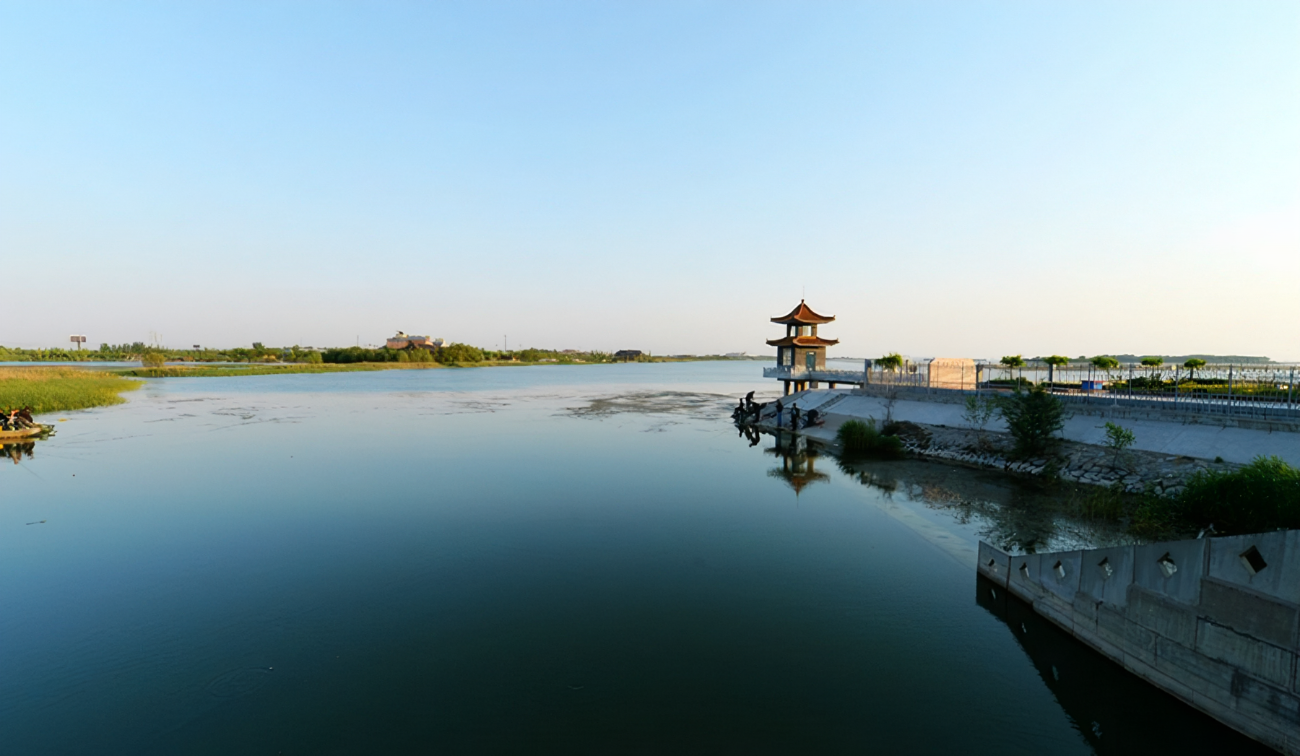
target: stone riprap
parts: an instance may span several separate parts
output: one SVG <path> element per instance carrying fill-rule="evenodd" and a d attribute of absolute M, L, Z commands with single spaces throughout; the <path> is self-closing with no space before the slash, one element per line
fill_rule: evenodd
<path fill-rule="evenodd" d="M 1032 606 L 1035 612 L 1136 675 L 1237 730 L 1291 756 L 1300 756 L 1300 572 L 1300 530 L 1065 552 L 1011 556 L 982 541 L 979 546 L 978 573 Z"/>

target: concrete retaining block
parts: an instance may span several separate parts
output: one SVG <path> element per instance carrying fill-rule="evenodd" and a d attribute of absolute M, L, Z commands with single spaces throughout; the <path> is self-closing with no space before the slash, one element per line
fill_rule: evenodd
<path fill-rule="evenodd" d="M 1092 631 L 1096 631 L 1098 614 L 1102 605 L 1100 601 L 1085 593 L 1079 592 L 1075 595 L 1072 605 L 1074 612 L 1074 624 L 1077 630 L 1082 628 Z"/>
<path fill-rule="evenodd" d="M 1135 585 L 1130 587 L 1127 617 L 1139 625 L 1190 648 L 1195 648 L 1197 627 L 1197 615 L 1191 608 L 1177 604 L 1160 595 Z"/>
<path fill-rule="evenodd" d="M 1072 605 L 1067 604 L 1051 593 L 1046 593 L 1033 602 L 1034 610 L 1040 615 L 1048 618 L 1067 631 L 1073 632 L 1073 614 Z"/>
<path fill-rule="evenodd" d="M 1101 638 L 1123 649 L 1126 655 L 1136 656 L 1148 664 L 1154 665 L 1156 660 L 1156 633 L 1133 622 L 1118 610 L 1103 605 L 1098 612 L 1097 631 Z"/>
<path fill-rule="evenodd" d="M 1222 625 L 1280 647 L 1291 647 L 1300 621 L 1300 609 L 1263 596 L 1246 587 L 1224 583 L 1207 577 L 1203 581 L 1201 591 L 1200 614 Z"/>
<path fill-rule="evenodd" d="M 980 572 L 994 581 L 1006 580 L 1007 592 L 1025 600 L 1039 614 L 1127 670 L 1245 734 L 1293 756 L 1300 756 L 1300 606 L 1285 599 L 1294 588 L 1289 581 L 1291 561 L 1300 566 L 1300 531 L 1220 539 L 1175 542 L 1095 550 L 1009 556 L 984 543 L 980 549 Z M 1275 567 L 1277 577 L 1259 578 Z M 1252 547 L 1260 553 L 1246 555 Z"/>
<path fill-rule="evenodd" d="M 1013 557 L 1010 561 L 1010 570 L 1007 588 L 1014 594 L 1031 604 L 1045 592 L 1039 583 L 1039 555 L 1032 554 Z"/>
<path fill-rule="evenodd" d="M 1289 695 L 1268 684 L 1252 678 L 1246 675 L 1238 674 L 1233 686 L 1237 707 L 1242 712 L 1267 722 L 1278 720 L 1300 730 L 1300 698 Z"/>
<path fill-rule="evenodd" d="M 995 583 L 1005 587 L 1009 578 L 1011 560 L 1010 556 L 982 541 L 980 541 L 978 549 L 978 563 L 977 568 L 979 573 Z"/>
<path fill-rule="evenodd" d="M 1081 551 L 1055 552 L 1045 559 L 1040 557 L 1040 585 L 1069 605 L 1073 603 L 1073 598 L 1078 591 L 1080 582 Z"/>
<path fill-rule="evenodd" d="M 1134 583 L 1143 588 L 1184 604 L 1194 605 L 1199 601 L 1200 581 L 1205 575 L 1209 541 L 1202 539 L 1148 544 L 1134 547 Z"/>
<path fill-rule="evenodd" d="M 1285 690 L 1293 682 L 1295 655 L 1291 652 L 1245 635 L 1206 620 L 1200 620 L 1197 627 L 1196 650 L 1209 657 L 1226 663 Z"/>
<path fill-rule="evenodd" d="M 1166 674 L 1182 679 L 1191 687 L 1196 689 L 1225 705 L 1233 705 L 1233 680 L 1238 671 L 1228 664 L 1210 659 L 1192 649 L 1183 646 L 1168 639 L 1156 637 L 1156 668 L 1161 670 Z"/>
<path fill-rule="evenodd" d="M 1133 545 L 1080 552 L 1080 577 L 1079 590 L 1097 601 L 1104 602 L 1112 606 L 1123 607 L 1127 605 L 1128 586 L 1133 583 L 1134 551 Z"/>
<path fill-rule="evenodd" d="M 1224 537 L 1211 539 L 1208 575 L 1220 581 L 1249 588 L 1261 594 L 1300 606 L 1300 531 L 1293 530 L 1249 535 Z"/>

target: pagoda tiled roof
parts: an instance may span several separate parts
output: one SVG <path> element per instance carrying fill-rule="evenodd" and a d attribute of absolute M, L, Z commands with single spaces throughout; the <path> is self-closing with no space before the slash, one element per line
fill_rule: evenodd
<path fill-rule="evenodd" d="M 839 340 L 831 339 L 827 339 L 811 336 L 789 336 L 779 339 L 766 341 L 769 346 L 782 347 L 828 347 L 837 344 Z"/>
<path fill-rule="evenodd" d="M 771 322 L 783 324 L 800 324 L 804 325 L 829 323 L 835 320 L 834 316 L 822 316 L 811 310 L 802 299 L 800 304 L 785 316 L 771 318 Z"/>

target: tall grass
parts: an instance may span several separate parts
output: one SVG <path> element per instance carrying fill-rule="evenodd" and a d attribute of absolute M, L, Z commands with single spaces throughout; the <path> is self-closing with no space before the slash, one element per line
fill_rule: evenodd
<path fill-rule="evenodd" d="M 0 368 L 0 408 L 17 408 L 30 406 L 35 414 L 63 411 L 115 404 L 125 401 L 119 393 L 139 388 L 140 383 L 108 372 L 69 367 L 24 367 L 20 368 Z"/>
<path fill-rule="evenodd" d="M 1223 535 L 1262 532 L 1278 529 L 1300 528 L 1300 469 L 1292 467 L 1278 457 L 1261 457 L 1244 467 L 1227 472 L 1208 470 L 1200 471 L 1189 480 L 1183 493 L 1174 499 L 1153 500 L 1139 515 L 1148 526 L 1172 525 L 1188 531 L 1213 525 L 1216 533 Z"/>

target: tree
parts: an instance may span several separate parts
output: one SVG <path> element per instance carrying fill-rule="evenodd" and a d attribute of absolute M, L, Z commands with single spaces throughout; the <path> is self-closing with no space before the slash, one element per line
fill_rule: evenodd
<path fill-rule="evenodd" d="M 1059 366 L 1064 366 L 1070 364 L 1070 358 L 1059 355 L 1053 355 L 1042 359 L 1049 367 L 1049 383 L 1054 381 L 1054 369 Z"/>
<path fill-rule="evenodd" d="M 1108 373 L 1121 365 L 1115 357 L 1100 355 L 1094 357 L 1089 361 L 1094 368 L 1104 371 Z"/>
<path fill-rule="evenodd" d="M 1015 442 L 1015 452 L 1022 456 L 1033 456 L 1049 452 L 1060 440 L 1054 435 L 1064 427 L 1064 404 L 1039 384 L 1025 393 L 1017 386 L 1015 393 L 1001 401 L 999 409 Z"/>
<path fill-rule="evenodd" d="M 985 427 L 997 409 L 996 400 L 971 394 L 965 397 L 965 408 L 962 418 L 966 423 L 977 429 L 981 448 L 986 446 Z"/>
<path fill-rule="evenodd" d="M 1010 368 L 1023 368 L 1026 364 L 1021 355 L 1014 355 L 1010 356 L 1003 356 L 999 362 L 1004 366 Z"/>
<path fill-rule="evenodd" d="M 1106 432 L 1106 446 L 1113 450 L 1112 469 L 1118 464 L 1121 453 L 1135 442 L 1135 436 L 1132 431 L 1109 421 L 1104 424 Z"/>
<path fill-rule="evenodd" d="M 875 363 L 883 369 L 893 372 L 902 369 L 904 361 L 903 357 L 897 353 L 890 353 L 877 359 Z"/>
<path fill-rule="evenodd" d="M 483 361 L 483 352 L 476 347 L 465 344 L 453 343 L 439 349 L 435 358 L 437 362 L 445 364 L 454 363 L 474 363 Z"/>
<path fill-rule="evenodd" d="M 1156 356 L 1147 356 L 1140 359 L 1140 364 L 1151 369 L 1149 379 L 1148 386 L 1152 383 L 1160 383 L 1162 378 L 1161 373 L 1156 369 L 1164 364 L 1163 358 Z"/>
<path fill-rule="evenodd" d="M 164 366 L 165 362 L 165 357 L 162 352 L 154 351 L 149 351 L 142 355 L 141 360 L 143 366 L 149 368 L 160 368 Z"/>
<path fill-rule="evenodd" d="M 1202 368 L 1207 364 L 1205 360 L 1197 358 L 1191 358 L 1184 362 L 1183 367 L 1187 368 L 1190 372 L 1190 379 L 1194 381 L 1195 379 L 1195 370 Z"/>

